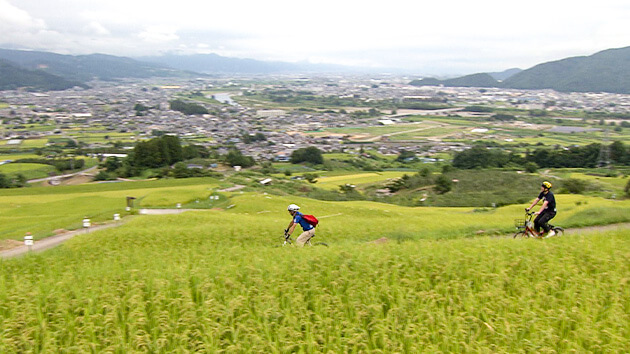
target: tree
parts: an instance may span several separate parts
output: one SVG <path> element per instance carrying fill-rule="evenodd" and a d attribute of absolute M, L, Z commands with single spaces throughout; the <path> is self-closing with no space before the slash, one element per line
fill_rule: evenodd
<path fill-rule="evenodd" d="M 569 178 L 564 180 L 563 179 L 562 185 L 569 193 L 574 194 L 580 194 L 584 192 L 587 186 L 585 181 L 579 179 Z"/>
<path fill-rule="evenodd" d="M 622 163 L 625 161 L 627 153 L 626 148 L 622 142 L 618 141 L 614 141 L 609 147 L 610 155 L 611 160 L 616 163 Z"/>
<path fill-rule="evenodd" d="M 190 172 L 187 166 L 184 162 L 177 162 L 174 166 L 173 171 L 173 175 L 177 178 L 186 178 L 190 176 Z"/>
<path fill-rule="evenodd" d="M 4 174 L 0 173 L 0 188 L 10 188 L 11 186 L 11 182 Z"/>
<path fill-rule="evenodd" d="M 448 192 L 452 189 L 452 183 L 451 179 L 450 179 L 444 175 L 440 175 L 436 180 L 434 190 L 439 194 L 444 194 Z"/>
<path fill-rule="evenodd" d="M 253 166 L 255 163 L 252 157 L 243 155 L 238 149 L 233 149 L 228 152 L 225 158 L 226 162 L 231 166 L 235 166 L 248 167 Z"/>
<path fill-rule="evenodd" d="M 13 182 L 13 186 L 19 188 L 24 187 L 26 186 L 28 181 L 26 177 L 23 174 L 19 173 L 18 173 L 14 179 Z"/>
<path fill-rule="evenodd" d="M 310 183 L 315 183 L 318 181 L 316 180 L 319 176 L 319 175 L 315 173 L 306 173 L 302 176 Z"/>
<path fill-rule="evenodd" d="M 95 181 L 104 181 L 116 179 L 111 174 L 105 171 L 99 171 L 99 172 L 94 178 Z"/>
<path fill-rule="evenodd" d="M 314 164 L 323 164 L 324 161 L 321 150 L 315 147 L 306 147 L 308 148 L 303 148 L 293 151 L 291 158 L 291 163 L 296 164 L 303 162 L 306 162 Z"/>
<path fill-rule="evenodd" d="M 524 166 L 526 172 L 531 173 L 535 173 L 538 169 L 539 168 L 537 164 L 534 162 L 527 162 Z"/>
<path fill-rule="evenodd" d="M 482 146 L 477 145 L 468 150 L 463 151 L 456 154 L 453 160 L 453 166 L 457 168 L 466 169 L 497 167 L 502 167 L 509 162 L 509 155 L 499 150 L 488 149 Z"/>
<path fill-rule="evenodd" d="M 170 108 L 173 110 L 179 111 L 187 115 L 198 115 L 207 114 L 210 112 L 205 108 L 197 104 L 191 103 L 187 103 L 180 100 L 170 101 Z"/>
<path fill-rule="evenodd" d="M 183 160 L 183 154 L 181 144 L 178 137 L 169 135 L 164 135 L 164 136 L 147 141 L 137 143 L 133 151 L 133 162 L 135 166 L 152 168 L 170 165 Z"/>
<path fill-rule="evenodd" d="M 115 171 L 122 166 L 122 164 L 117 156 L 112 156 L 112 157 L 108 157 L 105 162 L 105 167 L 108 173 L 109 172 L 113 172 Z"/>
<path fill-rule="evenodd" d="M 415 153 L 414 153 L 410 151 L 402 150 L 399 155 L 396 159 L 396 161 L 401 162 L 407 162 L 407 161 L 415 159 L 416 157 Z"/>

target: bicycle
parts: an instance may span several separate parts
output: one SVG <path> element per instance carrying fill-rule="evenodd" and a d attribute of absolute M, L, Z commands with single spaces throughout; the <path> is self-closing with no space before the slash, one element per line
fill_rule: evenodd
<path fill-rule="evenodd" d="M 545 238 L 545 232 L 538 233 L 534 228 L 534 224 L 532 218 L 535 212 L 530 212 L 526 210 L 526 214 L 525 219 L 515 219 L 515 225 L 518 230 L 514 235 L 513 238 L 526 238 L 531 237 L 540 239 Z M 550 225 L 552 230 L 556 233 L 556 236 L 560 236 L 564 233 L 564 229 L 562 227 Z"/>
<path fill-rule="evenodd" d="M 290 245 L 292 245 L 294 242 L 290 235 L 286 233 L 282 237 L 283 242 L 281 246 Z M 314 234 L 313 237 L 306 242 L 305 245 L 312 246 L 323 246 L 328 247 L 328 244 L 323 242 L 319 242 L 313 243 L 311 241 L 315 236 Z"/>

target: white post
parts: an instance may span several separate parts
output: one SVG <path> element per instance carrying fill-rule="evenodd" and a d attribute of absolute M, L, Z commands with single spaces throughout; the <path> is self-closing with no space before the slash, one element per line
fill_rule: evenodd
<path fill-rule="evenodd" d="M 34 244 L 33 237 L 30 232 L 27 232 L 25 236 L 24 237 L 24 244 L 28 247 L 28 251 L 31 252 L 33 244 Z"/>
<path fill-rule="evenodd" d="M 121 214 L 117 213 L 116 214 L 115 213 L 113 217 L 114 221 L 116 221 L 117 222 L 121 220 L 120 215 Z"/>
<path fill-rule="evenodd" d="M 83 220 L 83 227 L 86 231 L 87 232 L 91 225 L 90 219 L 86 217 Z"/>
<path fill-rule="evenodd" d="M 177 203 L 176 206 L 177 209 L 180 209 L 181 207 L 181 203 Z"/>

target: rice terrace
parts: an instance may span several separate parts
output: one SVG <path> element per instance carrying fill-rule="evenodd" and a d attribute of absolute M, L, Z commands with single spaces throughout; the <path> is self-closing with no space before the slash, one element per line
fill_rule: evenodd
<path fill-rule="evenodd" d="M 618 351 L 628 347 L 630 296 L 628 284 L 630 246 L 623 230 L 574 235 L 539 242 L 499 237 L 511 232 L 510 217 L 521 212 L 521 206 L 507 206 L 484 212 L 469 208 L 413 208 L 365 201 L 331 202 L 250 191 L 222 194 L 234 206 L 228 209 L 209 208 L 175 215 L 134 217 L 117 228 L 77 236 L 56 249 L 1 261 L 2 352 L 91 351 L 131 351 L 342 352 L 381 351 L 404 352 L 433 351 Z M 131 182 L 112 185 L 55 187 L 67 190 L 38 188 L 2 192 L 2 218 L 14 223 L 3 223 L 2 235 L 18 235 L 41 221 L 38 237 L 53 229 L 72 223 L 53 214 L 55 210 L 78 209 L 73 217 L 79 221 L 86 213 L 101 221 L 114 212 L 123 212 L 125 194 L 143 196 L 142 207 L 161 207 L 209 198 L 222 182 L 210 178 L 163 183 Z M 561 195 L 557 197 L 567 208 L 559 222 L 567 226 L 628 221 L 629 202 Z M 286 222 L 285 205 L 294 202 L 323 218 L 316 237 L 328 240 L 330 248 L 272 248 Z M 21 209 L 28 207 L 41 210 L 29 221 Z M 386 237 L 386 244 L 369 242 Z M 490 235 L 476 233 L 485 229 Z"/>
<path fill-rule="evenodd" d="M 477 86 L 476 76 L 455 81 L 382 74 L 209 75 L 110 56 L 79 56 L 0 49 L 0 57 L 32 58 L 31 76 L 43 68 L 73 67 L 81 76 L 64 79 L 49 74 L 32 83 L 0 90 L 0 353 L 387 353 L 462 352 L 505 353 L 630 353 L 630 95 L 621 88 L 597 91 L 511 88 L 504 82 Z M 540 224 L 542 231 L 522 219 L 526 210 Z M 14 66 L 3 59 L 0 69 Z M 313 230 L 311 216 L 320 221 Z"/>

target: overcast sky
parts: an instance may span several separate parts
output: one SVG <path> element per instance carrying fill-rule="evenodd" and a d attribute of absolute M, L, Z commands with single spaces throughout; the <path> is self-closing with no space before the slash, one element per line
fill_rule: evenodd
<path fill-rule="evenodd" d="M 540 63 L 572 56 L 589 55 L 604 49 L 630 46 L 630 0 L 571 1 L 541 0 L 518 1 L 500 0 L 440 0 L 430 1 L 412 0 L 362 1 L 348 0 L 223 0 L 0 0 L 0 47 L 15 49 L 33 49 L 68 54 L 102 53 L 121 56 L 210 53 L 233 57 L 297 62 L 301 61 L 415 70 L 418 74 L 451 75 L 504 70 L 515 67 L 525 69 Z"/>

